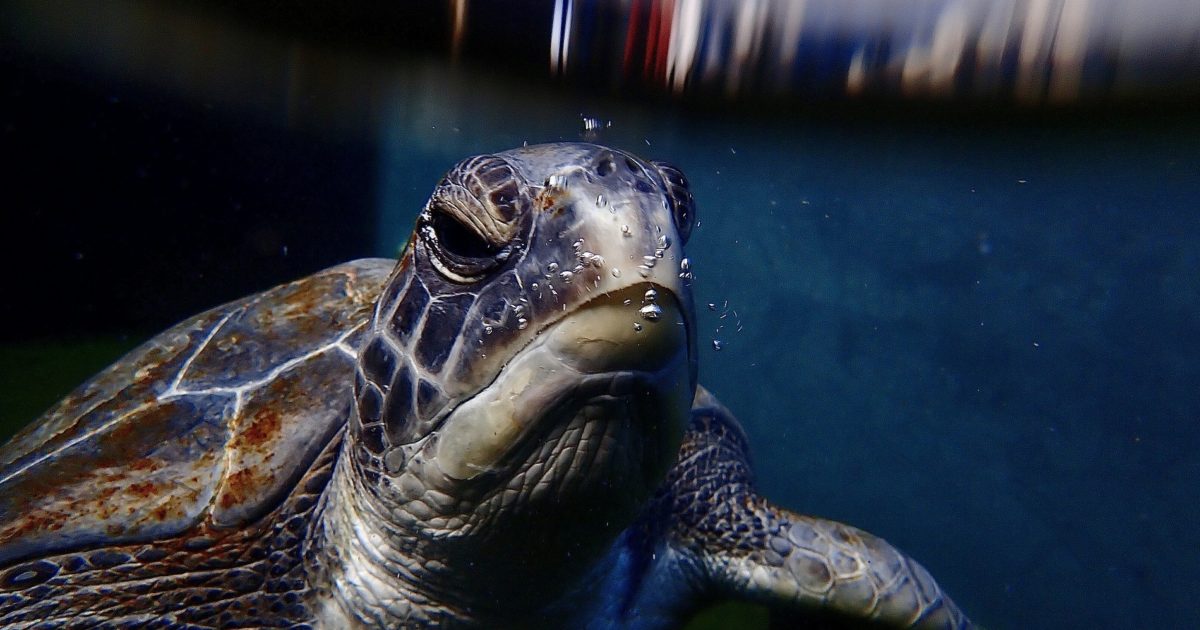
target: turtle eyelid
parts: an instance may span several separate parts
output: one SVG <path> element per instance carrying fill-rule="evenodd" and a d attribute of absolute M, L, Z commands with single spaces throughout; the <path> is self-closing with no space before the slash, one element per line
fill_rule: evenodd
<path fill-rule="evenodd" d="M 452 211 L 436 193 L 418 220 L 418 232 L 429 251 L 435 269 L 446 278 L 459 283 L 468 283 L 477 281 L 507 260 L 511 251 L 511 244 L 501 245 L 495 244 L 480 231 L 481 227 L 461 212 Z"/>

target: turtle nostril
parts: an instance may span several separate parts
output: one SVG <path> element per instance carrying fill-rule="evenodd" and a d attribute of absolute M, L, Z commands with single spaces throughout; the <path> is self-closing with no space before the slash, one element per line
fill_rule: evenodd
<path fill-rule="evenodd" d="M 615 165 L 610 157 L 604 157 L 597 166 L 596 169 L 597 174 L 602 177 L 611 174 L 615 169 Z"/>
<path fill-rule="evenodd" d="M 695 203 L 686 178 L 679 169 L 667 163 L 657 161 L 652 163 L 657 169 L 668 192 L 668 199 L 676 225 L 682 239 L 686 242 L 696 222 L 696 212 Z"/>

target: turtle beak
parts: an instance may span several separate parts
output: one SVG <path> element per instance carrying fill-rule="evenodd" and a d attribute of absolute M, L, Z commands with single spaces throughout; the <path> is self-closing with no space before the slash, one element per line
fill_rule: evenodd
<path fill-rule="evenodd" d="M 442 429 L 435 459 L 445 476 L 463 481 L 498 468 L 500 460 L 556 410 L 569 417 L 593 400 L 619 398 L 636 400 L 641 415 L 662 424 L 669 457 L 680 434 L 695 386 L 692 356 L 681 304 L 669 292 L 655 298 L 653 319 L 641 314 L 645 307 L 631 306 L 633 299 L 660 292 L 646 283 L 627 290 L 601 296 L 546 329 L 508 365 L 494 384 L 458 408 Z"/>

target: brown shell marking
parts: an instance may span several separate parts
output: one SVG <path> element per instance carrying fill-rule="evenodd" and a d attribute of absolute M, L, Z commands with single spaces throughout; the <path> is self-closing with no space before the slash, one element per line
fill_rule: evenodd
<path fill-rule="evenodd" d="M 376 259 L 352 262 L 203 313 L 154 338 L 79 388 L 0 450 L 0 567 L 20 559 L 101 543 L 134 543 L 176 535 L 205 521 L 219 528 L 238 527 L 271 511 L 344 421 L 351 394 L 357 329 L 367 321 L 394 261 Z"/>
<path fill-rule="evenodd" d="M 238 529 L 219 529 L 204 521 L 178 536 L 147 542 L 119 544 L 52 555 L 0 568 L 0 627 L 71 626 L 85 624 L 120 627 L 144 624 L 148 615 L 161 625 L 196 627 L 223 627 L 235 623 L 240 626 L 275 627 L 311 620 L 300 547 L 320 491 L 329 476 L 341 440 L 334 437 L 295 485 L 289 496 L 265 518 Z"/>

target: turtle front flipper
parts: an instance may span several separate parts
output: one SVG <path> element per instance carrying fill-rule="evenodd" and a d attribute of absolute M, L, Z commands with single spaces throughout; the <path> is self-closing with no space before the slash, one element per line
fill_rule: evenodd
<path fill-rule="evenodd" d="M 755 492 L 746 438 L 735 417 L 702 387 L 697 392 L 690 425 L 677 460 L 658 497 L 659 520 L 666 527 L 643 538 L 651 550 L 642 582 L 626 611 L 641 618 L 667 618 L 686 613 L 703 602 L 724 599 L 748 600 L 767 606 L 774 620 L 787 619 L 786 627 L 972 628 L 972 624 L 919 563 L 876 536 L 837 522 L 796 514 L 773 505 Z M 672 589 L 660 588 L 665 583 L 675 583 Z"/>

